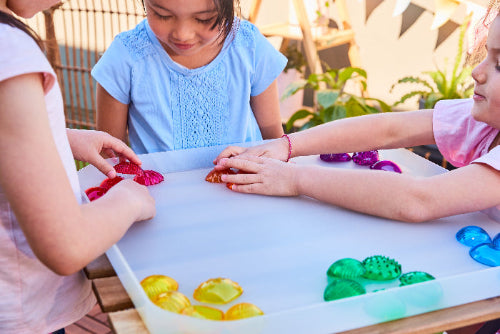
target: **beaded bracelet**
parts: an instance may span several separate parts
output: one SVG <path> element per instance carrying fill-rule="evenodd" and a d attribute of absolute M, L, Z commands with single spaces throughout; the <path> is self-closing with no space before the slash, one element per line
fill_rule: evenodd
<path fill-rule="evenodd" d="M 287 160 L 284 162 L 289 162 L 290 158 L 291 158 L 292 150 L 292 146 L 291 141 L 288 135 L 286 134 L 285 134 L 281 136 L 282 139 L 284 136 L 287 140 L 289 145 L 287 146 L 289 147 Z"/>

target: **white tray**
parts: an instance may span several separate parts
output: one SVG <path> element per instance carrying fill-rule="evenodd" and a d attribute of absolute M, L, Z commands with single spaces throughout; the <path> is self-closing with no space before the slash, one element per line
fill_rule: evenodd
<path fill-rule="evenodd" d="M 500 268 L 492 268 L 479 264 L 468 256 L 469 248 L 456 241 L 455 234 L 462 227 L 472 225 L 482 226 L 492 237 L 500 232 L 500 225 L 481 213 L 460 215 L 419 224 L 403 223 L 356 213 L 304 197 L 285 198 L 233 193 L 222 184 L 212 184 L 204 181 L 204 177 L 212 168 L 212 160 L 223 147 L 208 148 L 141 155 L 144 169 L 153 169 L 165 175 L 165 182 L 149 188 L 157 203 L 157 216 L 152 220 L 135 224 L 117 244 L 107 251 L 107 255 L 150 333 L 328 333 L 337 332 L 493 297 L 500 294 Z M 193 303 L 198 304 L 192 297 L 194 289 L 203 281 L 217 277 L 227 277 L 239 283 L 244 289 L 243 295 L 229 304 L 218 308 L 225 310 L 236 303 L 247 302 L 255 304 L 265 312 L 264 316 L 235 321 L 218 322 L 198 319 L 164 311 L 149 301 L 139 283 L 145 276 L 162 273 L 177 280 L 180 289 Z M 347 257 L 361 260 L 377 253 L 396 259 L 402 266 L 403 272 L 424 271 L 436 277 L 435 281 L 390 289 L 330 302 L 323 302 L 323 292 L 326 286 L 326 270 L 336 260 Z M 446 170 L 404 149 L 380 151 L 381 159 L 395 160 L 405 173 L 426 176 L 442 173 Z M 93 167 L 86 167 L 79 172 L 82 189 L 98 185 L 105 177 Z M 334 168 L 351 168 L 366 169 L 351 162 L 327 164 L 315 156 L 292 159 L 297 163 L 325 165 Z M 399 281 L 367 285 L 368 291 L 399 285 Z"/>

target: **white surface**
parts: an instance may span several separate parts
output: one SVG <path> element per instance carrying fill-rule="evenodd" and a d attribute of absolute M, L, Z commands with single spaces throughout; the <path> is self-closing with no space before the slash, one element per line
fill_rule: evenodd
<path fill-rule="evenodd" d="M 157 215 L 153 220 L 135 224 L 118 244 L 106 253 L 151 333 L 332 333 L 491 297 L 500 294 L 499 268 L 490 268 L 473 261 L 468 254 L 469 248 L 455 241 L 455 233 L 466 225 L 482 226 L 492 237 L 500 232 L 500 225 L 480 213 L 461 215 L 420 224 L 407 224 L 360 214 L 305 198 L 282 198 L 240 194 L 229 191 L 224 185 L 205 182 L 204 177 L 212 168 L 211 162 L 221 148 L 211 148 L 142 155 L 144 169 L 153 169 L 165 174 L 165 182 L 149 188 L 157 202 Z M 151 274 L 163 274 L 178 280 L 179 290 L 196 303 L 191 294 L 201 282 L 214 277 L 227 277 L 239 283 L 244 289 L 243 296 L 220 308 L 224 310 L 239 302 L 253 302 L 265 312 L 265 316 L 230 322 L 213 322 L 183 316 L 165 311 L 153 305 L 142 291 L 138 281 Z M 406 287 L 386 290 L 327 303 L 323 301 L 323 292 L 326 285 L 326 271 L 333 262 L 344 257 L 351 257 L 360 260 L 378 253 L 398 260 L 404 271 L 426 271 L 438 280 Z M 405 173 L 427 176 L 445 172 L 442 168 L 406 150 L 380 151 L 381 159 L 396 161 Z M 104 177 L 91 166 L 80 171 L 82 189 L 97 185 Z M 320 161 L 317 156 L 295 158 L 296 163 L 310 163 L 339 168 L 358 168 L 368 170 L 351 162 L 330 164 Z M 369 285 L 367 291 L 397 285 L 397 282 Z M 419 302 L 418 298 L 433 291 L 438 292 L 434 300 Z"/>

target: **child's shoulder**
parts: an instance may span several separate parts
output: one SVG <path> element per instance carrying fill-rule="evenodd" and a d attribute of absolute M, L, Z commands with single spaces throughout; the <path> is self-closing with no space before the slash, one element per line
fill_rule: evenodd
<path fill-rule="evenodd" d="M 235 38 L 234 42 L 238 45 L 242 45 L 246 47 L 251 46 L 255 46 L 258 36 L 261 35 L 257 27 L 249 21 L 241 19 L 237 19 L 235 27 Z"/>
<path fill-rule="evenodd" d="M 137 26 L 130 30 L 122 32 L 115 37 L 115 41 L 123 45 L 127 50 L 131 56 L 135 58 L 144 56 L 154 53 L 154 46 L 148 34 L 147 27 L 147 21 L 143 19 Z"/>

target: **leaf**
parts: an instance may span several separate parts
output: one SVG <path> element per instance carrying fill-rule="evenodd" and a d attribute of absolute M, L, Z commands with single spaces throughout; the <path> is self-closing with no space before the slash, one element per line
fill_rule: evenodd
<path fill-rule="evenodd" d="M 351 97 L 346 103 L 345 107 L 346 109 L 346 117 L 352 117 L 364 115 L 368 113 L 366 109 L 355 99 Z"/>
<path fill-rule="evenodd" d="M 430 93 L 431 92 L 423 91 L 413 91 L 411 92 L 406 94 L 401 97 L 401 99 L 393 104 L 393 107 L 398 106 L 396 105 L 400 104 L 407 102 L 405 101 L 416 96 L 420 96 L 424 97 L 425 100 Z"/>
<path fill-rule="evenodd" d="M 297 111 L 289 118 L 289 119 L 286 124 L 286 128 L 287 132 L 291 130 L 296 120 L 303 119 L 312 115 L 314 115 L 314 113 L 306 109 L 301 109 Z"/>
<path fill-rule="evenodd" d="M 365 98 L 365 100 L 375 101 L 378 102 L 379 105 L 382 112 L 392 112 L 392 109 L 388 104 L 381 100 L 376 98 Z M 378 109 L 377 112 L 379 112 Z"/>
<path fill-rule="evenodd" d="M 334 120 L 346 118 L 347 112 L 345 106 L 341 105 L 338 105 L 334 106 L 334 111 L 332 116 L 332 120 Z"/>
<path fill-rule="evenodd" d="M 335 90 L 322 90 L 317 92 L 316 97 L 318 103 L 321 107 L 326 109 L 335 104 L 339 96 L 339 92 Z"/>
<path fill-rule="evenodd" d="M 282 101 L 289 97 L 293 95 L 298 91 L 305 88 L 305 86 L 309 83 L 305 80 L 301 80 L 290 83 L 288 86 L 287 86 L 280 100 L 281 101 Z"/>
<path fill-rule="evenodd" d="M 428 88 L 432 91 L 434 91 L 434 87 L 427 81 L 424 79 L 418 77 L 408 76 L 409 77 L 405 77 L 398 80 L 398 82 L 391 87 L 390 92 L 392 92 L 392 91 L 396 85 L 404 83 L 412 83 L 421 84 Z"/>

